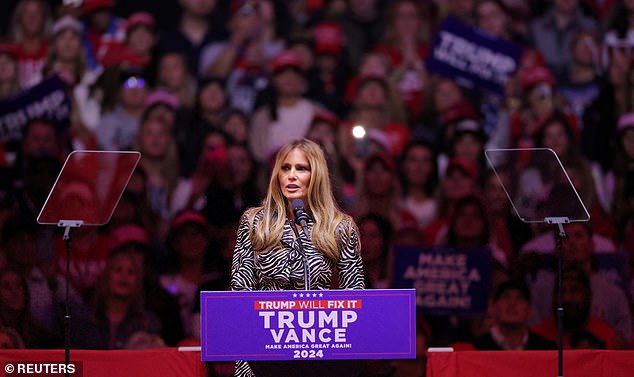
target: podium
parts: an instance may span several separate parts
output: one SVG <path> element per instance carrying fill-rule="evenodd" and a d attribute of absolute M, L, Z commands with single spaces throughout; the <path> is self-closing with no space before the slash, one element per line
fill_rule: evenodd
<path fill-rule="evenodd" d="M 361 371 L 364 359 L 399 359 L 416 357 L 416 306 L 414 289 L 394 289 L 390 290 L 346 290 L 201 292 L 201 357 L 203 361 L 217 361 L 246 360 L 257 376 L 357 376 Z"/>

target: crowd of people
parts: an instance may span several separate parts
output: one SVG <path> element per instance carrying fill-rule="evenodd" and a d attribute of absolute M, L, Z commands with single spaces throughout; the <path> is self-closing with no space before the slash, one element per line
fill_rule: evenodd
<path fill-rule="evenodd" d="M 477 318 L 418 315 L 420 358 L 428 346 L 451 346 L 472 349 L 555 349 L 557 328 L 553 313 L 556 282 L 562 280 L 566 348 L 631 349 L 633 342 L 634 284 L 629 263 L 622 263 L 623 279 L 601 273 L 597 255 L 634 260 L 634 4 L 631 0 L 225 0 L 117 1 L 9 0 L 9 11 L 0 16 L 0 106 L 56 75 L 64 84 L 72 110 L 63 124 L 42 116 L 28 119 L 18 138 L 0 139 L 0 337 L 9 348 L 50 348 L 63 346 L 65 246 L 58 229 L 36 224 L 37 216 L 69 152 L 76 150 L 136 150 L 143 155 L 107 226 L 74 228 L 70 266 L 73 347 L 105 349 L 140 348 L 194 344 L 200 336 L 198 291 L 230 289 L 231 264 L 241 217 L 246 209 L 262 204 L 278 150 L 292 140 L 306 138 L 320 145 L 326 157 L 336 204 L 358 224 L 366 288 L 394 288 L 394 248 L 403 245 L 460 249 L 489 248 L 493 263 L 488 311 Z M 550 266 L 555 247 L 553 227 L 520 221 L 500 182 L 512 187 L 515 167 L 499 161 L 494 172 L 483 153 L 488 148 L 549 148 L 556 152 L 590 215 L 590 222 L 567 224 L 561 253 L 564 272 L 559 278 Z M 442 21 L 449 16 L 488 38 L 521 47 L 517 70 L 505 81 L 503 94 L 488 92 L 428 69 L 426 64 Z M 366 376 L 423 375 L 423 361 L 418 369 L 391 362 L 367 368 Z M 558 207 L 557 189 L 544 184 L 537 208 Z M 215 372 L 222 376 L 232 365 L 219 363 Z M 540 165 L 528 154 L 523 161 Z"/>

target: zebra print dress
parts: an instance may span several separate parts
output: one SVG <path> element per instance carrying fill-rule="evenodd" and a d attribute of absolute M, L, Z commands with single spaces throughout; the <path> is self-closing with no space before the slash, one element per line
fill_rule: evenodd
<path fill-rule="evenodd" d="M 237 238 L 232 261 L 232 275 L 231 286 L 232 290 L 299 290 L 304 289 L 304 264 L 297 241 L 293 236 L 293 232 L 289 220 L 285 224 L 280 246 L 261 254 L 255 254 L 250 242 L 247 215 L 245 214 L 241 219 L 237 232 Z M 311 290 L 322 290 L 330 288 L 333 275 L 333 267 L 336 267 L 339 289 L 364 289 L 364 277 L 358 230 L 352 219 L 341 222 L 336 229 L 340 236 L 340 257 L 335 264 L 316 248 L 309 239 L 303 238 L 302 244 L 308 260 Z M 235 375 L 242 377 L 254 375 L 246 361 L 237 361 Z M 262 211 L 254 219 L 254 228 L 262 218 Z M 307 234 L 311 234 L 313 224 L 309 222 L 306 229 Z"/>

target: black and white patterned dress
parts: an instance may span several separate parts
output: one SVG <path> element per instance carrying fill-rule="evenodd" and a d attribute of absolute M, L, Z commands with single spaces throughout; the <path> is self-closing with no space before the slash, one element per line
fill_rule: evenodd
<path fill-rule="evenodd" d="M 247 216 L 243 214 L 237 233 L 237 239 L 232 262 L 232 277 L 231 286 L 232 290 L 299 290 L 304 289 L 304 264 L 297 241 L 294 237 L 290 222 L 286 221 L 281 241 L 281 246 L 255 256 L 249 237 L 249 227 Z M 361 256 L 358 229 L 350 218 L 341 222 L 337 227 L 337 231 L 340 236 L 339 258 L 334 266 L 332 261 L 324 254 L 317 250 L 309 239 L 302 237 L 302 244 L 308 259 L 311 290 L 322 290 L 330 288 L 333 275 L 333 267 L 336 267 L 339 289 L 364 289 L 364 276 Z M 237 361 L 235 376 L 253 376 L 253 372 L 245 361 Z M 262 211 L 255 218 L 253 227 L 257 227 L 262 217 Z M 313 223 L 309 222 L 305 234 L 312 234 Z"/>

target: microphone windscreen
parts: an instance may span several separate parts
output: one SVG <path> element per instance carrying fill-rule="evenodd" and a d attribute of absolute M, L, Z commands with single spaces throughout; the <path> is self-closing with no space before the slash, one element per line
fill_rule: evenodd
<path fill-rule="evenodd" d="M 302 209 L 304 208 L 304 204 L 302 200 L 303 199 L 294 199 L 292 202 L 292 206 L 293 210 Z"/>

